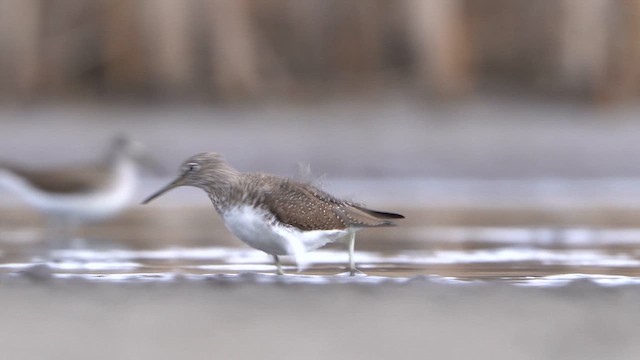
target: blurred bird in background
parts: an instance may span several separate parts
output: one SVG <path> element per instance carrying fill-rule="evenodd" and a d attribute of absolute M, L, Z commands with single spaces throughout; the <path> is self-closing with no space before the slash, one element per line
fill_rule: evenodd
<path fill-rule="evenodd" d="M 0 162 L 0 188 L 13 192 L 29 205 L 46 216 L 51 230 L 56 230 L 56 236 L 62 236 L 58 231 L 63 231 L 63 236 L 68 237 L 75 228 L 83 223 L 103 221 L 116 215 L 127 207 L 134 194 L 139 178 L 139 170 L 141 166 L 160 174 L 161 168 L 147 153 L 141 143 L 135 141 L 124 135 L 119 135 L 114 137 L 104 158 L 92 163 L 72 166 L 41 169 L 32 169 L 20 164 Z"/>

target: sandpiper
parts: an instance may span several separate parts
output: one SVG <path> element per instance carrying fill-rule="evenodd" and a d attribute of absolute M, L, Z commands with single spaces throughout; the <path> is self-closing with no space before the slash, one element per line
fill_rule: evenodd
<path fill-rule="evenodd" d="M 278 274 L 283 275 L 279 255 L 293 255 L 299 263 L 302 254 L 344 238 L 348 239 L 350 275 L 355 275 L 357 271 L 354 260 L 355 233 L 362 228 L 391 226 L 396 225 L 390 220 L 405 218 L 399 214 L 372 210 L 355 203 L 339 199 L 328 194 L 313 185 L 262 173 L 241 173 L 229 165 L 216 153 L 201 153 L 185 161 L 181 167 L 179 176 L 175 180 L 146 199 L 143 205 L 172 189 L 181 186 L 192 186 L 205 190 L 228 229 L 236 236 L 250 246 L 273 256 Z"/>
<path fill-rule="evenodd" d="M 4 187 L 20 196 L 23 200 L 34 208 L 46 214 L 55 225 L 72 226 L 83 222 L 104 220 L 114 215 L 126 207 L 133 195 L 138 178 L 137 164 L 140 162 L 150 166 L 156 166 L 143 150 L 141 145 L 123 136 L 116 136 L 113 141 L 107 156 L 102 162 L 80 166 L 35 170 L 16 165 L 5 163 L 0 164 L 0 188 Z"/>

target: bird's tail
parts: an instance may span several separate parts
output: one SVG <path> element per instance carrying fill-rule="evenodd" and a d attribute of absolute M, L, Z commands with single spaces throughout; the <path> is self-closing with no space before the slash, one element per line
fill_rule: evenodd
<path fill-rule="evenodd" d="M 404 216 L 396 213 L 386 212 L 368 209 L 357 205 L 353 205 L 353 207 L 367 214 L 379 219 L 403 219 L 406 217 Z"/>
<path fill-rule="evenodd" d="M 355 227 L 378 227 L 395 226 L 396 224 L 391 219 L 402 219 L 405 217 L 399 214 L 368 209 L 358 205 L 351 204 L 347 206 L 333 209 L 334 213 L 348 226 Z"/>

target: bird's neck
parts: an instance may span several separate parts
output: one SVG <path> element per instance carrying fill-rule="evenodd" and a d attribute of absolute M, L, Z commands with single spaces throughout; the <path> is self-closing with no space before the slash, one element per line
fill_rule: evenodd
<path fill-rule="evenodd" d="M 222 214 L 228 210 L 237 199 L 237 195 L 241 193 L 241 181 L 242 177 L 241 173 L 230 167 L 223 169 L 218 169 L 215 173 L 208 176 L 207 181 L 200 186 L 208 195 L 217 211 Z"/>
<path fill-rule="evenodd" d="M 108 172 L 104 174 L 110 178 L 106 184 L 112 188 L 134 188 L 138 179 L 138 168 L 136 162 L 131 157 L 124 155 L 112 158 L 107 162 Z"/>
<path fill-rule="evenodd" d="M 226 199 L 224 195 L 217 193 L 209 191 L 207 191 L 207 193 L 215 209 L 219 214 L 223 214 L 227 212 L 229 208 L 227 199 Z"/>
<path fill-rule="evenodd" d="M 125 152 L 118 149 L 113 149 L 107 153 L 103 161 L 104 163 L 108 164 L 111 168 L 116 168 L 120 166 L 125 163 L 133 163 L 133 160 L 129 154 Z"/>
<path fill-rule="evenodd" d="M 210 186 L 205 189 L 217 212 L 223 214 L 227 212 L 232 206 L 234 200 L 232 194 L 235 188 L 232 184 L 216 184 L 216 186 Z"/>
<path fill-rule="evenodd" d="M 113 153 L 108 156 L 106 162 L 107 164 L 113 171 L 115 173 L 126 171 L 128 172 L 133 170 L 137 167 L 136 163 L 133 158 L 126 153 L 121 152 L 117 153 Z"/>

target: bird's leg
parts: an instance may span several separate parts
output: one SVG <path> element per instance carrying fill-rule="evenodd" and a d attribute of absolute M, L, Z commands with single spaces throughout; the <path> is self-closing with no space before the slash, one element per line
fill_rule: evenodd
<path fill-rule="evenodd" d="M 354 256 L 355 248 L 355 232 L 353 232 L 348 235 L 348 242 L 349 262 L 349 266 L 350 276 L 354 276 L 359 272 L 356 267 L 355 262 Z"/>
<path fill-rule="evenodd" d="M 279 257 L 277 256 L 279 255 L 272 255 L 277 269 L 277 274 L 280 275 L 284 275 L 284 272 L 283 272 Z"/>

